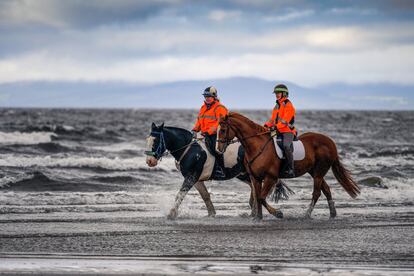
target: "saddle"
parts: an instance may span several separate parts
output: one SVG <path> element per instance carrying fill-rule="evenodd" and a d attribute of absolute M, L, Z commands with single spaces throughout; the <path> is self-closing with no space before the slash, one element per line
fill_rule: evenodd
<path fill-rule="evenodd" d="M 303 144 L 299 139 L 298 141 L 297 139 L 292 142 L 293 146 L 293 156 L 294 160 L 303 160 L 305 157 L 305 149 Z M 280 159 L 285 159 L 282 143 L 282 141 L 281 137 L 275 136 L 273 139 L 277 154 Z"/>

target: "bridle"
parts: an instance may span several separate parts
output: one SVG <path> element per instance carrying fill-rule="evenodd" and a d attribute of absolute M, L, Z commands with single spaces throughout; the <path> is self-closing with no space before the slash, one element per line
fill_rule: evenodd
<path fill-rule="evenodd" d="M 217 142 L 224 143 L 226 147 L 231 144 L 244 141 L 248 139 L 266 134 L 271 132 L 272 131 L 268 130 L 258 133 L 249 136 L 243 137 L 241 133 L 240 132 L 241 139 L 229 139 L 229 129 L 232 129 L 236 134 L 237 132 L 233 126 L 226 120 L 227 121 L 223 121 L 226 123 L 227 127 L 224 139 L 218 139 Z"/>
<path fill-rule="evenodd" d="M 156 150 L 154 151 L 146 151 L 143 153 L 148 156 L 152 156 L 158 160 L 161 160 L 163 156 L 169 155 L 167 149 L 163 131 L 151 131 L 150 136 L 153 137 L 157 137 L 154 135 L 159 135 L 160 142 L 159 143 Z M 181 162 L 181 160 L 187 152 L 190 147 L 190 145 L 194 143 L 195 141 L 196 140 L 192 140 L 192 141 L 184 146 L 172 151 L 169 151 L 170 154 L 172 154 L 179 151 L 183 149 L 186 149 L 179 159 Z"/>
<path fill-rule="evenodd" d="M 244 138 L 240 132 L 241 139 L 230 140 L 229 137 L 229 129 L 232 129 L 235 133 L 239 132 L 227 121 L 229 120 L 226 120 L 222 122 L 225 122 L 227 126 L 225 135 L 225 139 L 218 139 L 217 141 L 225 144 L 225 148 L 230 144 L 240 141 L 242 143 L 248 139 L 270 133 L 272 132 L 269 130 L 245 137 Z M 251 167 L 252 163 L 264 152 L 264 150 L 269 142 L 274 138 L 271 134 L 270 137 L 267 141 L 261 148 L 259 152 L 251 159 L 249 161 L 247 158 L 247 162 L 250 170 L 252 173 Z"/>
<path fill-rule="evenodd" d="M 160 142 L 159 143 L 156 150 L 154 151 L 144 151 L 145 155 L 152 156 L 158 160 L 162 158 L 165 154 L 166 149 L 166 145 L 164 136 L 164 132 L 162 131 L 156 132 L 158 131 L 151 131 L 150 136 L 152 137 L 156 137 L 156 135 L 159 135 Z"/>

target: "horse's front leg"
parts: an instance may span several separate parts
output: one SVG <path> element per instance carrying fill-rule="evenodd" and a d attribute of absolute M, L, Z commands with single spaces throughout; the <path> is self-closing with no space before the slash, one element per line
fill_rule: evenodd
<path fill-rule="evenodd" d="M 254 188 L 253 190 L 252 188 L 253 202 L 252 214 L 254 214 L 254 220 L 260 220 L 263 218 L 262 211 L 262 204 L 260 199 L 261 191 L 261 182 L 257 180 L 252 176 L 251 177 L 252 184 Z"/>
<path fill-rule="evenodd" d="M 255 200 L 256 200 L 254 196 L 254 189 L 255 189 L 253 185 L 253 184 L 250 183 L 249 185 L 251 189 L 250 197 L 249 201 L 249 205 L 251 209 L 251 213 L 250 216 L 252 217 L 256 217 L 257 213 L 257 208 L 255 206 Z"/>
<path fill-rule="evenodd" d="M 210 195 L 203 181 L 200 181 L 196 183 L 195 186 L 203 200 L 207 208 L 209 217 L 213 217 L 217 214 L 216 213 L 213 203 L 211 201 Z"/>
<path fill-rule="evenodd" d="M 263 182 L 263 185 L 260 198 L 261 202 L 265 208 L 266 208 L 269 213 L 278 218 L 283 218 L 283 213 L 279 210 L 275 208 L 274 208 L 269 204 L 266 201 L 266 199 L 270 191 L 277 182 L 278 184 L 278 179 L 274 180 L 275 179 L 268 176 L 266 176 Z"/>
<path fill-rule="evenodd" d="M 185 178 L 183 183 L 179 191 L 176 196 L 174 205 L 172 209 L 170 211 L 168 215 L 168 219 L 174 219 L 177 217 L 178 213 L 178 209 L 187 193 L 194 185 L 197 181 L 198 179 L 199 178 L 192 174 L 185 177 Z"/>

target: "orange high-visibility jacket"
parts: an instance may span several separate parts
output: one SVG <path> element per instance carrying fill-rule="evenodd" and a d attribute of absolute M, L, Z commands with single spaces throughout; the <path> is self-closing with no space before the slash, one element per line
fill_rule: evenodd
<path fill-rule="evenodd" d="M 285 97 L 277 101 L 275 106 L 273 110 L 271 119 L 265 123 L 265 126 L 270 127 L 276 127 L 280 133 L 293 132 L 296 136 L 296 130 L 293 125 L 295 116 L 295 109 L 290 101 Z"/>
<path fill-rule="evenodd" d="M 227 115 L 228 111 L 226 107 L 224 106 L 216 99 L 214 103 L 208 108 L 205 102 L 200 110 L 196 123 L 193 129 L 195 131 L 207 132 L 209 135 L 216 134 L 219 123 L 219 117 Z"/>

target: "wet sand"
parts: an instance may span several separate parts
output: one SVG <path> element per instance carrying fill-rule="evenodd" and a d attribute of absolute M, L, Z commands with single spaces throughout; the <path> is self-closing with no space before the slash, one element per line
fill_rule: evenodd
<path fill-rule="evenodd" d="M 233 216 L 220 216 L 220 209 L 216 218 L 182 214 L 177 220 L 171 221 L 162 216 L 154 217 L 134 217 L 134 212 L 111 212 L 75 214 L 5 214 L 0 216 L 0 271 L 6 274 L 13 273 L 68 274 L 78 273 L 87 274 L 105 273 L 110 274 L 208 274 L 214 272 L 225 274 L 257 274 L 278 273 L 288 275 L 346 275 L 352 273 L 362 275 L 414 275 L 414 206 L 399 206 L 399 204 L 379 205 L 337 204 L 339 218 L 329 220 L 326 203 L 320 203 L 315 210 L 314 218 L 310 220 L 303 219 L 303 211 L 307 205 L 284 204 L 285 218 L 280 220 L 267 215 L 262 222 L 254 222 L 247 215 L 247 210 Z"/>

